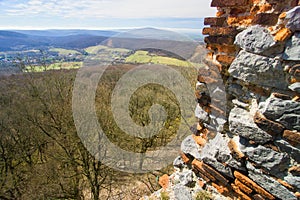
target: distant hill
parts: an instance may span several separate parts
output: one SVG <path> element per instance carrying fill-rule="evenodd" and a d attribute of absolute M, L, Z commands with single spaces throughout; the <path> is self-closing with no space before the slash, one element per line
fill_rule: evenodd
<path fill-rule="evenodd" d="M 29 30 L 0 31 L 0 52 L 7 51 L 19 51 L 37 49 L 61 48 L 70 49 L 83 49 L 91 46 L 100 45 L 98 44 L 107 45 L 113 47 L 124 48 L 133 50 L 145 48 L 153 49 L 158 47 L 162 48 L 170 49 L 179 55 L 184 55 L 184 57 L 190 57 L 191 53 L 187 50 L 198 45 L 189 36 L 171 31 L 152 28 L 144 28 L 140 29 L 108 31 L 104 30 Z"/>
<path fill-rule="evenodd" d="M 11 30 L 18 33 L 20 33 L 30 35 L 39 36 L 58 37 L 66 36 L 79 35 L 88 35 L 99 36 L 110 37 L 115 35 L 118 34 L 118 31 L 100 30 L 93 30 L 75 29 L 68 29 L 64 30 L 58 29 L 52 29 L 50 30 Z"/>
<path fill-rule="evenodd" d="M 109 37 L 106 36 L 94 35 L 85 34 L 69 35 L 64 35 L 68 32 L 60 33 L 65 36 L 57 36 L 58 33 L 50 35 L 48 31 L 42 32 L 44 31 L 25 31 L 23 33 L 11 31 L 0 31 L 0 51 L 17 51 L 33 49 L 44 49 L 49 47 L 68 48 L 66 49 L 73 48 L 77 48 L 82 49 L 91 46 L 98 45 Z M 30 35 L 34 33 L 39 33 L 39 35 Z M 28 32 L 27 34 L 23 34 L 26 32 Z"/>

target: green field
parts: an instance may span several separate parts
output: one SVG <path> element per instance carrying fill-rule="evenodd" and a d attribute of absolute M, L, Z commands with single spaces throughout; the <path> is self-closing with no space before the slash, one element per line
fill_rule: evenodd
<path fill-rule="evenodd" d="M 57 52 L 61 55 L 66 55 L 75 54 L 79 54 L 80 56 L 81 53 L 79 51 L 66 49 L 60 48 L 53 48 L 49 50 L 49 51 L 53 52 Z"/>
<path fill-rule="evenodd" d="M 54 70 L 69 69 L 77 69 L 81 67 L 82 67 L 83 63 L 81 62 L 64 62 L 60 63 L 56 63 L 46 66 L 27 66 L 25 70 L 23 71 L 28 72 L 42 72 L 50 70 Z"/>
<path fill-rule="evenodd" d="M 187 61 L 181 60 L 174 58 L 161 56 L 153 55 L 149 55 L 149 52 L 145 51 L 136 51 L 135 53 L 126 58 L 126 63 L 143 64 L 149 63 L 167 65 L 183 67 L 200 66 L 200 64 L 196 63 L 192 63 Z"/>
<path fill-rule="evenodd" d="M 115 52 L 126 53 L 130 52 L 130 50 L 121 48 L 111 48 L 106 46 L 100 45 L 96 45 L 98 46 L 92 46 L 85 49 L 85 51 L 89 54 L 95 54 L 101 52 L 99 51 L 110 52 Z"/>

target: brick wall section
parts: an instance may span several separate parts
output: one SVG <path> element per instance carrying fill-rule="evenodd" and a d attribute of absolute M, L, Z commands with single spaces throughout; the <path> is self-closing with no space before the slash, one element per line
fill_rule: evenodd
<path fill-rule="evenodd" d="M 266 26 L 274 26 L 277 24 L 279 15 L 283 12 L 292 7 L 298 5 L 298 0 L 284 0 L 278 1 L 272 0 L 268 1 L 252 0 L 214 0 L 210 3 L 212 7 L 217 7 L 218 11 L 215 17 L 209 17 L 205 18 L 204 23 L 205 25 L 210 26 L 203 29 L 203 35 L 207 35 L 205 41 L 210 52 L 209 55 L 213 57 L 213 62 L 218 65 L 221 64 L 222 72 L 224 74 L 229 65 L 232 63 L 235 56 L 239 49 L 233 46 L 235 36 L 244 29 L 252 25 L 258 24 Z M 286 29 L 282 34 L 288 34 Z M 228 53 L 228 47 L 230 47 L 230 51 Z M 212 48 L 216 46 L 220 48 Z"/>
<path fill-rule="evenodd" d="M 293 34 L 291 30 L 285 27 L 281 22 L 286 16 L 285 12 L 299 5 L 299 0 L 212 0 L 211 7 L 217 7 L 218 12 L 215 17 L 206 17 L 203 23 L 207 26 L 203 29 L 203 34 L 206 35 L 205 40 L 207 50 L 209 51 L 205 61 L 211 70 L 222 74 L 224 83 L 232 84 L 232 78 L 228 70 L 241 50 L 235 43 L 236 35 L 251 26 L 260 25 L 268 29 L 272 34 L 275 41 L 283 42 L 290 38 Z M 241 199 L 281 199 L 277 193 L 270 189 L 261 182 L 255 182 L 254 179 L 249 177 L 247 172 L 240 171 L 232 168 L 233 178 L 228 177 L 221 171 L 217 170 L 218 165 L 212 166 L 202 160 L 193 159 L 191 163 L 198 174 L 206 183 L 211 185 L 217 189 L 220 193 L 226 196 L 237 197 Z M 300 132 L 288 130 L 284 125 L 266 117 L 257 111 L 253 116 L 254 123 L 261 129 L 265 130 L 273 138 L 282 138 L 295 148 L 299 150 L 300 142 Z M 266 98 L 272 95 L 289 101 L 293 95 L 288 91 L 280 91 L 284 94 L 274 93 L 272 88 L 264 87 L 258 84 L 256 85 L 244 83 L 242 85 L 243 89 L 253 93 L 260 97 Z M 291 199 L 298 197 L 297 189 L 273 175 L 266 173 L 265 175 L 269 177 L 278 184 L 284 187 L 283 191 L 288 191 L 292 193 Z M 248 160 L 247 155 L 243 154 L 238 148 L 236 143 L 231 138 L 228 146 L 233 157 L 238 160 Z M 275 152 L 280 152 L 279 148 L 275 145 L 274 140 L 263 146 L 271 149 Z M 298 163 L 289 169 L 289 172 L 296 176 L 300 176 Z M 250 144 L 258 145 L 254 141 L 248 140 Z M 226 193 L 220 188 L 226 188 Z M 300 82 L 295 80 L 290 83 Z M 204 72 L 199 71 L 200 76 Z M 204 129 L 198 131 L 202 133 Z M 268 55 L 267 58 L 273 58 Z"/>

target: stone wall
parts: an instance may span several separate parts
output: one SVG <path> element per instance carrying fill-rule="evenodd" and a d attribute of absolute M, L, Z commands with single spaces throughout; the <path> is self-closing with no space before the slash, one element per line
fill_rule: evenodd
<path fill-rule="evenodd" d="M 218 11 L 216 17 L 207 17 L 204 24 L 210 26 L 203 29 L 206 45 L 209 52 L 205 61 L 209 69 L 199 71 L 198 82 L 196 88 L 196 96 L 198 103 L 195 114 L 199 121 L 196 132 L 184 140 L 181 147 L 182 153 L 174 162 L 174 166 L 177 170 L 174 174 L 161 180 L 165 190 L 170 192 L 173 199 L 195 199 L 197 194 L 202 189 L 210 190 L 217 200 L 225 197 L 244 199 L 300 199 L 300 62 L 300 3 L 296 0 L 212 0 L 211 6 L 217 7 Z M 180 192 L 180 197 L 175 194 L 180 187 L 184 194 Z"/>

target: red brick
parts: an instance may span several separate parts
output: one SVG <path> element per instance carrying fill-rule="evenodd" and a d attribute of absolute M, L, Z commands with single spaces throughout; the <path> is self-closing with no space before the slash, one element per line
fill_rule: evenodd
<path fill-rule="evenodd" d="M 267 4 L 262 5 L 260 8 L 259 12 L 266 12 L 271 10 L 272 9 L 272 5 L 267 3 Z"/>
<path fill-rule="evenodd" d="M 169 185 L 169 176 L 166 174 L 162 176 L 159 178 L 159 185 L 164 189 L 166 189 Z"/>
<path fill-rule="evenodd" d="M 254 24 L 264 25 L 273 26 L 277 24 L 278 20 L 278 15 L 273 13 L 260 13 L 256 14 L 252 22 Z"/>
<path fill-rule="evenodd" d="M 300 144 L 300 132 L 294 132 L 289 130 L 285 130 L 283 134 L 283 138 L 288 141 L 288 142 L 294 146 L 296 146 Z"/>
<path fill-rule="evenodd" d="M 204 21 L 204 25 L 219 26 L 223 26 L 226 20 L 226 18 L 224 17 L 208 17 L 210 18 L 205 18 Z"/>
<path fill-rule="evenodd" d="M 211 7 L 231 7 L 244 6 L 248 5 L 249 1 L 247 0 L 213 0 L 211 4 Z"/>
<path fill-rule="evenodd" d="M 194 135 L 192 136 L 195 141 L 198 145 L 203 146 L 205 145 L 207 141 L 201 136 L 198 136 Z"/>
<path fill-rule="evenodd" d="M 238 34 L 239 32 L 236 28 L 230 27 L 222 28 L 224 27 L 213 27 L 209 28 L 204 28 L 202 33 L 205 35 L 216 36 L 222 35 L 221 36 L 225 35 L 229 35 L 234 36 Z"/>
<path fill-rule="evenodd" d="M 292 34 L 292 31 L 290 29 L 286 28 L 283 28 L 281 29 L 276 33 L 275 38 L 276 41 L 284 41 L 288 39 Z"/>
<path fill-rule="evenodd" d="M 212 186 L 217 189 L 217 190 L 219 193 L 224 195 L 229 194 L 229 189 L 226 187 L 215 184 L 217 183 L 212 183 Z"/>
<path fill-rule="evenodd" d="M 205 43 L 210 44 L 214 44 L 212 43 L 219 44 L 225 44 L 230 45 L 234 44 L 235 38 L 232 36 L 207 36 L 209 37 L 205 37 Z"/>
<path fill-rule="evenodd" d="M 252 16 L 230 16 L 232 17 L 228 17 L 227 22 L 229 25 L 234 26 L 250 26 L 252 23 L 254 17 Z"/>
<path fill-rule="evenodd" d="M 216 57 L 217 61 L 221 63 L 223 65 L 229 66 L 234 61 L 235 57 L 231 56 L 223 55 L 217 55 Z"/>
<path fill-rule="evenodd" d="M 184 163 L 189 163 L 190 161 L 190 160 L 182 151 L 181 154 L 180 154 L 182 159 Z"/>
<path fill-rule="evenodd" d="M 235 177 L 244 184 L 256 191 L 258 193 L 262 195 L 262 196 L 267 198 L 268 199 L 273 200 L 276 198 L 268 192 L 253 181 L 249 178 L 241 173 L 237 171 L 235 171 L 234 174 Z"/>
<path fill-rule="evenodd" d="M 212 44 L 207 44 L 206 48 L 209 50 L 217 52 L 222 52 L 228 54 L 235 54 L 238 48 L 236 47 L 238 46 L 232 45 L 228 45 Z"/>
<path fill-rule="evenodd" d="M 259 127 L 264 130 L 268 133 L 274 137 L 280 136 L 283 132 L 285 128 L 284 126 L 277 122 L 272 121 L 268 119 L 262 114 L 258 112 L 254 115 L 254 121 L 257 125 Z"/>
<path fill-rule="evenodd" d="M 253 190 L 242 183 L 237 179 L 235 179 L 234 184 L 240 188 L 241 190 L 247 194 L 251 194 Z"/>
<path fill-rule="evenodd" d="M 245 156 L 238 148 L 238 146 L 234 140 L 230 139 L 230 141 L 228 143 L 228 148 L 230 149 L 231 153 L 235 159 L 239 160 L 245 157 Z"/>
<path fill-rule="evenodd" d="M 196 159 L 194 159 L 192 163 L 192 164 L 196 170 L 198 170 L 200 175 L 203 179 L 207 181 L 207 180 L 214 182 L 216 181 L 216 178 L 211 174 L 203 168 L 203 161 L 199 161 Z"/>
<path fill-rule="evenodd" d="M 229 181 L 222 175 L 217 171 L 208 165 L 204 163 L 203 162 L 202 166 L 204 170 L 208 172 L 218 180 L 219 182 L 225 186 L 228 185 Z"/>
<path fill-rule="evenodd" d="M 241 191 L 238 186 L 237 186 L 233 184 L 231 184 L 231 186 L 236 193 L 242 198 L 240 199 L 247 200 L 251 200 L 251 198 Z"/>
<path fill-rule="evenodd" d="M 233 16 L 238 16 L 239 14 L 243 14 L 247 12 L 247 8 L 243 8 L 239 7 L 241 8 L 232 8 L 230 11 L 230 15 Z"/>

